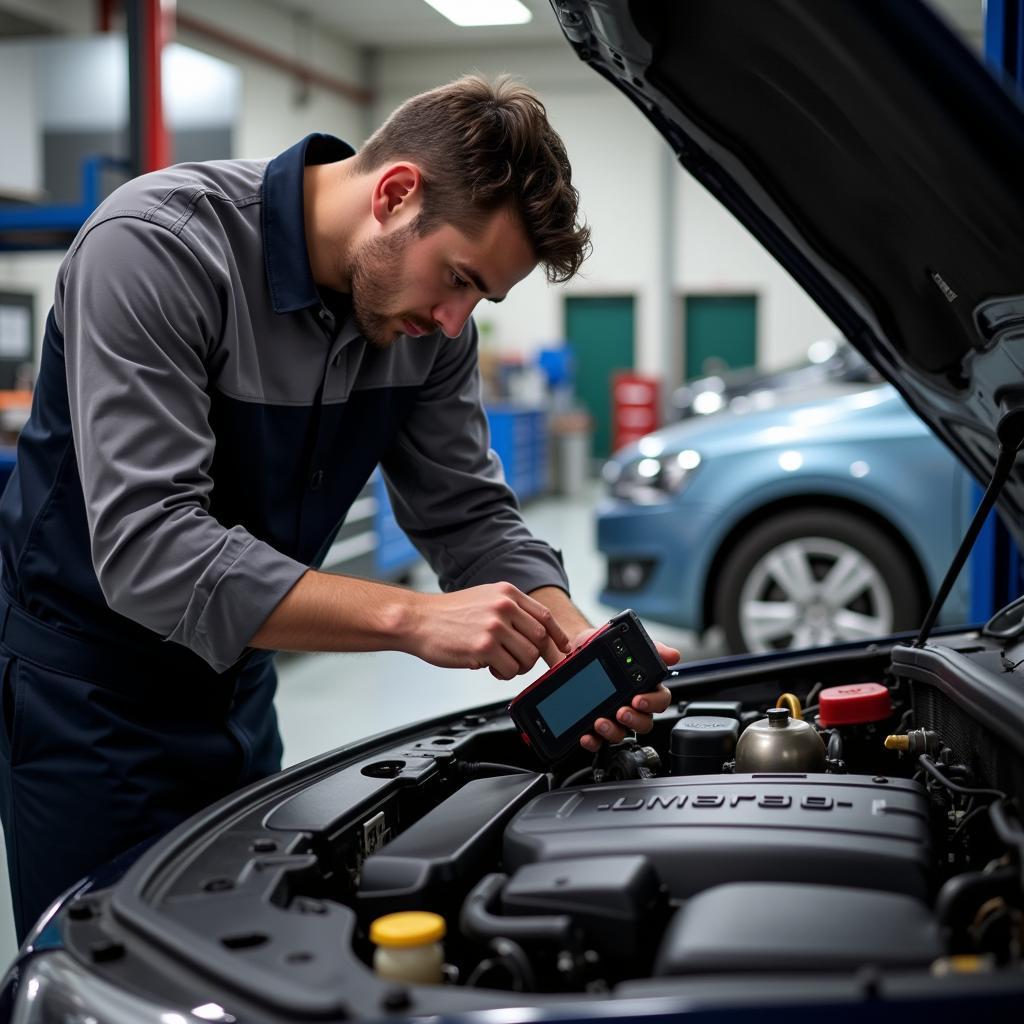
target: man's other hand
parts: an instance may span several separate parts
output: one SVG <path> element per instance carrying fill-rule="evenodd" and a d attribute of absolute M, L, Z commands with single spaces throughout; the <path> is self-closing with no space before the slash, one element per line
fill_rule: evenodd
<path fill-rule="evenodd" d="M 501 582 L 439 595 L 422 595 L 409 634 L 408 652 L 440 667 L 476 669 L 486 667 L 497 679 L 508 680 L 531 669 L 542 653 L 553 645 L 562 653 L 569 651 L 569 637 L 547 607 L 509 583 Z"/>
<path fill-rule="evenodd" d="M 603 740 L 613 743 L 621 742 L 630 730 L 642 735 L 653 729 L 653 716 L 666 710 L 671 702 L 671 694 L 664 685 L 659 684 L 656 690 L 634 696 L 629 706 L 619 708 L 614 721 L 606 718 L 598 718 L 594 724 L 594 733 L 588 733 L 581 737 L 580 744 L 589 752 L 597 752 Z M 667 665 L 676 664 L 680 659 L 680 652 L 661 643 L 654 642 L 659 654 Z M 580 646 L 596 629 L 589 629 L 576 636 L 573 641 L 573 647 Z"/>

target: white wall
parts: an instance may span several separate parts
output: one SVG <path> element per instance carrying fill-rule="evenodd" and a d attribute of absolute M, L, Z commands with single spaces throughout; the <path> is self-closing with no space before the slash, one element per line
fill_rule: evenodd
<path fill-rule="evenodd" d="M 357 144 L 362 141 L 365 116 L 360 107 L 348 99 L 313 84 L 304 99 L 297 81 L 286 73 L 200 34 L 180 29 L 177 40 L 236 65 L 242 74 L 242 103 L 234 144 L 234 156 L 245 158 L 271 157 L 310 132 L 325 131 Z M 354 84 L 359 84 L 360 62 L 357 48 L 317 25 L 310 30 L 286 12 L 256 0 L 177 0 L 177 10 L 313 68 Z"/>
<path fill-rule="evenodd" d="M 17 102 L 0 102 L 0 138 L 5 142 L 0 148 L 0 195 L 15 198 L 35 199 L 41 187 L 42 178 L 41 161 L 41 145 L 37 129 L 38 119 L 38 100 L 32 55 L 24 48 L 0 45 L 0 96 L 7 97 L 17 96 Z"/>
<path fill-rule="evenodd" d="M 677 209 L 681 212 L 676 234 L 676 260 L 678 285 L 684 293 L 706 294 L 725 293 L 752 293 L 758 296 L 759 331 L 758 346 L 759 365 L 766 369 L 780 368 L 802 361 L 809 343 L 824 337 L 839 338 L 839 331 L 776 261 L 697 180 L 680 170 L 677 185 Z"/>
<path fill-rule="evenodd" d="M 812 340 L 838 332 L 761 248 L 696 182 L 680 169 L 675 172 L 674 217 L 665 220 L 664 141 L 627 100 L 573 57 L 562 44 L 515 48 L 389 50 L 367 65 L 357 47 L 318 27 L 311 30 L 285 12 L 257 0 L 178 0 L 179 10 L 349 82 L 376 88 L 377 102 L 369 109 L 314 84 L 304 99 L 293 77 L 195 32 L 180 30 L 177 40 L 234 64 L 241 73 L 241 104 L 234 144 L 236 157 L 272 156 L 311 130 L 329 131 L 358 144 L 391 110 L 409 96 L 475 69 L 489 75 L 510 71 L 537 91 L 545 102 L 552 122 L 566 142 L 585 216 L 593 231 L 594 253 L 579 278 L 565 286 L 549 286 L 538 271 L 519 286 L 501 306 L 482 304 L 477 319 L 491 323 L 490 344 L 499 351 L 531 352 L 562 337 L 564 295 L 633 294 L 636 300 L 636 367 L 676 383 L 682 363 L 681 297 L 686 293 L 752 292 L 760 296 L 759 362 L 768 369 L 797 361 Z M 52 279 L 59 257 L 0 256 L 0 288 L 31 284 L 44 313 L 52 300 Z M 666 244 L 674 254 L 673 304 L 662 300 L 660 264 Z M 373 81 L 360 82 L 365 67 L 373 67 Z"/>

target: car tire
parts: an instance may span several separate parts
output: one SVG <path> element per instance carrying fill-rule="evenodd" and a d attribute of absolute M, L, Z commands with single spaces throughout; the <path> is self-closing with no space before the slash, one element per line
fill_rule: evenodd
<path fill-rule="evenodd" d="M 849 512 L 826 508 L 808 508 L 778 514 L 750 529 L 728 553 L 714 582 L 713 620 L 724 632 L 728 650 L 733 653 L 767 651 L 824 645 L 917 628 L 925 610 L 916 567 L 906 553 L 877 526 Z"/>

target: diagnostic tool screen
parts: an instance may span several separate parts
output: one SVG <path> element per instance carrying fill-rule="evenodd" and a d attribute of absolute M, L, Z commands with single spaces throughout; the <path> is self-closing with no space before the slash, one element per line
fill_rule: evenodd
<path fill-rule="evenodd" d="M 537 710 L 550 730 L 553 737 L 560 736 L 583 716 L 591 708 L 595 707 L 615 692 L 616 687 L 596 658 L 549 696 L 537 704 Z"/>

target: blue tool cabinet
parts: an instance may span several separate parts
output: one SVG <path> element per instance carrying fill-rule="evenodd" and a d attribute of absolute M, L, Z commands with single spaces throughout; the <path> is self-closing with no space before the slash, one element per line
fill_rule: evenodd
<path fill-rule="evenodd" d="M 548 470 L 548 436 L 546 412 L 542 409 L 505 404 L 491 404 L 486 409 L 491 431 L 491 446 L 501 460 L 508 483 L 521 502 L 536 496 L 547 490 Z"/>

